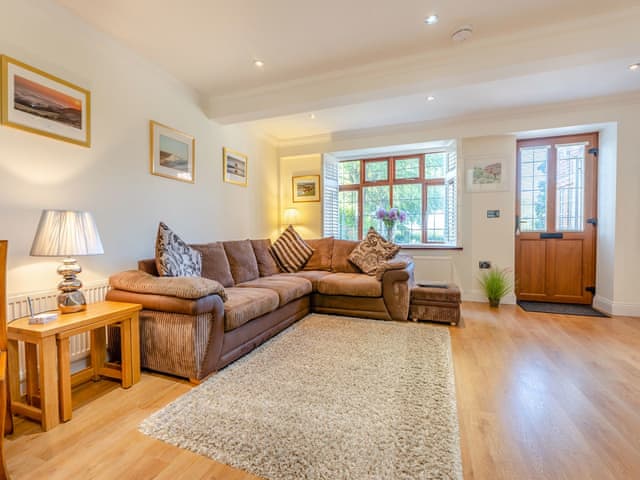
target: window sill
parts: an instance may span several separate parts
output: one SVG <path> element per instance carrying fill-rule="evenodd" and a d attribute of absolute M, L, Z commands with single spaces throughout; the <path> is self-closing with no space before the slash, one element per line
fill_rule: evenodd
<path fill-rule="evenodd" d="M 450 245 L 428 244 L 408 244 L 404 245 L 400 244 L 401 250 L 449 250 L 462 251 L 464 247 L 460 246 Z"/>

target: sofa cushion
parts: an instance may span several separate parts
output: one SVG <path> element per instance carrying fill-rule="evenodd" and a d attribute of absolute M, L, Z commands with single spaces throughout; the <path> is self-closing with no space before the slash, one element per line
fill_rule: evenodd
<path fill-rule="evenodd" d="M 201 254 L 188 245 L 174 232 L 164 223 L 160 222 L 157 235 L 156 244 L 156 267 L 160 276 L 200 276 L 202 268 Z"/>
<path fill-rule="evenodd" d="M 257 262 L 260 277 L 265 277 L 281 273 L 275 259 L 270 251 L 271 243 L 271 239 L 260 239 L 258 240 L 251 240 L 251 242 Z"/>
<path fill-rule="evenodd" d="M 348 256 L 348 260 L 357 266 L 365 273 L 369 275 L 375 275 L 379 265 L 395 256 L 400 251 L 400 246 L 386 240 L 371 226 L 366 236 L 353 250 Z"/>
<path fill-rule="evenodd" d="M 312 255 L 304 266 L 303 270 L 312 271 L 320 271 L 318 270 L 330 271 L 333 251 L 334 237 L 327 237 L 320 239 L 306 240 L 307 244 L 314 250 Z"/>
<path fill-rule="evenodd" d="M 337 295 L 363 297 L 378 297 L 382 296 L 382 283 L 374 277 L 365 274 L 345 273 L 333 273 L 318 280 L 318 293 L 326 295 Z"/>
<path fill-rule="evenodd" d="M 359 269 L 348 260 L 349 255 L 358 244 L 358 241 L 343 240 L 335 239 L 333 248 L 332 263 L 331 271 L 338 273 L 362 273 Z"/>
<path fill-rule="evenodd" d="M 226 253 L 233 279 L 236 284 L 248 281 L 253 280 L 259 277 L 259 270 L 255 254 L 250 240 L 243 240 L 241 241 L 227 241 L 223 242 L 224 249 Z"/>
<path fill-rule="evenodd" d="M 226 290 L 228 298 L 224 305 L 225 331 L 233 330 L 256 318 L 268 313 L 278 308 L 279 302 L 279 296 L 275 291 L 267 289 L 257 288 L 245 288 L 233 287 Z"/>
<path fill-rule="evenodd" d="M 237 287 L 244 288 L 261 288 L 273 290 L 279 295 L 279 306 L 283 306 L 292 301 L 312 293 L 312 285 L 310 281 L 304 278 L 297 277 L 291 274 L 279 274 L 274 276 L 264 277 L 237 285 Z"/>
<path fill-rule="evenodd" d="M 197 299 L 214 294 L 219 295 L 223 301 L 226 300 L 226 295 L 225 290 L 221 284 L 214 280 L 201 277 L 185 277 L 181 278 L 169 277 L 162 277 L 154 276 L 138 270 L 131 270 L 118 273 L 109 277 L 109 284 L 112 289 L 116 289 L 143 294 L 149 294 L 167 296 L 188 299 Z"/>
<path fill-rule="evenodd" d="M 301 269 L 313 254 L 313 250 L 299 235 L 290 224 L 270 248 L 281 269 L 287 272 L 295 272 Z"/>
<path fill-rule="evenodd" d="M 202 269 L 201 276 L 210 279 L 218 281 L 225 287 L 230 287 L 234 286 L 234 281 L 232 276 L 228 259 L 222 243 L 218 242 L 195 245 L 190 246 L 199 251 L 202 256 Z"/>
<path fill-rule="evenodd" d="M 317 293 L 318 287 L 318 281 L 323 278 L 327 276 L 332 274 L 331 272 L 323 271 L 313 271 L 304 270 L 294 273 L 288 275 L 304 278 L 310 281 L 312 285 L 312 291 Z"/>

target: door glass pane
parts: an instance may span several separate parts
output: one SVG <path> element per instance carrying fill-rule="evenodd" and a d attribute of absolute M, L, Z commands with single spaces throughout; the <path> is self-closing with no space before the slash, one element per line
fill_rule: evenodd
<path fill-rule="evenodd" d="M 360 161 L 346 161 L 338 163 L 339 169 L 338 175 L 339 181 L 339 185 L 345 185 L 360 184 Z"/>
<path fill-rule="evenodd" d="M 420 158 L 408 158 L 406 159 L 401 159 L 395 160 L 395 179 L 411 179 L 420 177 Z"/>
<path fill-rule="evenodd" d="M 556 201 L 556 231 L 583 231 L 584 217 L 584 176 L 585 144 L 575 144 L 573 145 L 557 145 Z"/>
<path fill-rule="evenodd" d="M 388 162 L 386 161 L 365 162 L 365 181 L 367 182 L 386 181 L 388 178 Z"/>
<path fill-rule="evenodd" d="M 545 231 L 547 219 L 547 171 L 549 146 L 537 146 L 535 147 L 526 147 L 520 149 L 520 229 L 522 232 Z"/>
<path fill-rule="evenodd" d="M 407 212 L 407 218 L 405 222 L 396 224 L 394 239 L 395 243 L 408 244 L 422 242 L 422 184 L 402 184 L 393 186 L 394 207 Z"/>
<path fill-rule="evenodd" d="M 444 177 L 445 168 L 447 157 L 447 152 L 440 152 L 438 153 L 429 153 L 425 155 L 425 176 L 427 179 L 442 178 Z"/>
<path fill-rule="evenodd" d="M 339 238 L 349 240 L 358 240 L 358 193 L 357 189 L 352 191 L 340 191 L 339 194 L 338 204 L 339 216 Z"/>
<path fill-rule="evenodd" d="M 445 242 L 445 185 L 428 185 L 427 190 L 427 209 L 426 213 L 427 219 L 427 242 Z"/>
<path fill-rule="evenodd" d="M 389 186 L 373 186 L 369 187 L 363 187 L 363 237 L 372 225 L 377 230 L 384 235 L 384 230 L 380 224 L 381 223 L 375 216 L 376 210 L 381 207 L 386 209 L 390 208 L 390 193 Z"/>

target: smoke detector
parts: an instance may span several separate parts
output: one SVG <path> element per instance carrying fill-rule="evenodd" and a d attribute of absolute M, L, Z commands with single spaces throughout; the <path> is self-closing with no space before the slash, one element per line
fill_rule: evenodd
<path fill-rule="evenodd" d="M 470 39 L 473 33 L 473 29 L 472 25 L 464 25 L 459 27 L 456 31 L 452 33 L 451 37 L 454 42 L 463 42 Z"/>

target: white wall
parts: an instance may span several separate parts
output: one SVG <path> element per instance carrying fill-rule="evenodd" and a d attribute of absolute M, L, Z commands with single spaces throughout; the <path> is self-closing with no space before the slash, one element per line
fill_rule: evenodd
<path fill-rule="evenodd" d="M 303 238 L 320 238 L 322 235 L 322 211 L 321 202 L 302 202 L 294 203 L 292 199 L 292 179 L 294 176 L 315 175 L 321 175 L 322 163 L 322 156 L 317 154 L 307 155 L 288 157 L 284 157 L 280 159 L 280 213 L 282 226 L 285 228 L 283 214 L 284 210 L 290 208 L 295 208 L 298 213 L 298 221 L 294 226 Z"/>
<path fill-rule="evenodd" d="M 275 148 L 243 127 L 222 127 L 209 120 L 200 109 L 195 95 L 166 73 L 51 2 L 32 0 L 3 0 L 0 36 L 0 52 L 91 90 L 92 97 L 92 145 L 89 149 L 6 127 L 0 127 L 0 238 L 9 239 L 8 293 L 49 289 L 57 285 L 58 277 L 54 270 L 59 259 L 36 259 L 28 255 L 41 210 L 47 208 L 88 210 L 94 213 L 104 245 L 106 255 L 79 259 L 84 271 L 81 278 L 86 282 L 101 279 L 119 270 L 135 267 L 136 259 L 152 256 L 157 222 L 164 220 L 188 242 L 272 236 L 278 228 L 278 164 Z M 149 175 L 149 122 L 150 118 L 196 136 L 196 184 L 189 184 Z M 249 154 L 249 187 L 222 183 L 222 151 L 223 145 Z"/>
<path fill-rule="evenodd" d="M 637 129 L 640 123 L 640 93 L 502 111 L 442 121 L 381 128 L 323 136 L 284 143 L 278 149 L 280 156 L 286 156 L 417 143 L 459 137 L 463 148 L 477 152 L 508 152 L 515 158 L 514 133 L 563 128 L 585 125 L 599 125 L 595 129 L 600 130 L 604 140 L 599 176 L 600 198 L 598 236 L 597 292 L 596 305 L 612 314 L 640 316 L 640 287 L 637 279 L 640 267 L 640 136 Z M 509 192 L 497 194 L 462 194 L 460 216 L 462 252 L 448 251 L 408 251 L 416 255 L 451 257 L 453 264 L 453 279 L 462 285 L 464 298 L 474 300 L 476 296 L 475 278 L 477 274 L 477 260 L 483 257 L 505 267 L 513 267 L 513 239 L 514 181 Z M 500 208 L 503 213 L 498 223 L 485 218 L 486 208 Z M 483 140 L 476 137 L 492 137 Z"/>

